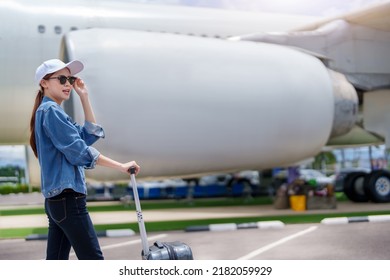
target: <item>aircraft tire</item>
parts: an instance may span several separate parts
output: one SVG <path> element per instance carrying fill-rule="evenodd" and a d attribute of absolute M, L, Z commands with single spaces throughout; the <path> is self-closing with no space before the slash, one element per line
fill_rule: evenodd
<path fill-rule="evenodd" d="M 367 195 L 364 188 L 364 184 L 365 178 L 368 174 L 364 172 L 352 172 L 345 177 L 344 184 L 344 192 L 345 194 L 351 201 L 356 202 L 365 202 L 369 201 L 369 197 Z"/>
<path fill-rule="evenodd" d="M 381 203 L 390 202 L 390 172 L 383 170 L 376 170 L 367 175 L 364 181 L 364 187 L 365 191 L 373 202 Z"/>

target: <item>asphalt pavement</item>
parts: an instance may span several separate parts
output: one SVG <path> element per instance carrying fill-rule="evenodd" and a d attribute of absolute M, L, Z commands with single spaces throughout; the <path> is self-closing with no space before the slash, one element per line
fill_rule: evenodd
<path fill-rule="evenodd" d="M 269 260 L 352 260 L 356 259 L 369 260 L 389 260 L 389 254 L 387 247 L 382 245 L 390 242 L 386 229 L 390 220 L 390 215 L 372 215 L 359 221 L 373 221 L 369 223 L 357 223 L 358 220 L 339 219 L 336 223 L 294 224 L 281 225 L 274 221 L 273 226 L 256 223 L 236 224 L 237 228 L 232 224 L 209 225 L 209 231 L 169 231 L 149 233 L 148 238 L 149 244 L 156 240 L 165 241 L 179 240 L 191 246 L 196 260 L 264 259 Z M 363 212 L 368 214 L 372 211 L 390 211 L 390 204 L 364 203 L 354 203 L 349 201 L 337 202 L 336 209 L 297 211 L 290 209 L 277 209 L 272 205 L 191 208 L 179 209 L 143 210 L 145 222 L 152 221 L 185 220 L 212 218 L 245 217 L 252 216 L 298 215 L 316 213 L 344 213 Z M 141 247 L 139 235 L 133 232 L 116 230 L 113 235 L 98 235 L 106 260 L 139 260 Z M 44 236 L 37 235 L 15 239 L 0 239 L 0 260 L 36 260 L 45 258 L 46 241 Z M 43 199 L 40 193 L 24 195 L 6 195 L 0 196 L 0 209 L 13 209 L 38 207 L 42 209 Z M 0 216 L 0 231 L 4 228 L 33 227 L 47 227 L 47 219 L 45 215 L 23 215 L 19 216 Z M 91 212 L 91 217 L 95 225 L 100 224 L 137 222 L 136 212 L 133 208 L 128 211 L 106 212 Z M 88 202 L 89 205 L 121 203 L 117 201 Z M 77 259 L 73 252 L 70 259 Z M 253 224 L 257 224 L 258 230 L 254 229 Z M 352 222 L 348 225 L 341 224 Z"/>

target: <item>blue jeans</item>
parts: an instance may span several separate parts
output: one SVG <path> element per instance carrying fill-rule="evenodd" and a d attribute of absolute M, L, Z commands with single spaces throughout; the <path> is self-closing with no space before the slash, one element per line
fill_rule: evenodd
<path fill-rule="evenodd" d="M 62 193 L 54 197 L 45 199 L 45 210 L 49 220 L 49 226 L 47 246 L 46 259 L 51 260 L 64 260 L 69 259 L 69 253 L 72 246 L 78 259 L 83 260 L 87 260 L 104 259 L 93 225 L 86 207 L 86 196 L 68 189 Z"/>

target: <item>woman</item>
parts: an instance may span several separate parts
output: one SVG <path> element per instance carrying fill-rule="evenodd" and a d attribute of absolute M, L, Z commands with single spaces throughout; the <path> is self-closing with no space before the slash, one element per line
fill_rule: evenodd
<path fill-rule="evenodd" d="M 45 209 L 49 222 L 49 228 L 47 246 L 46 259 L 68 259 L 71 246 L 79 259 L 103 259 L 103 255 L 86 206 L 86 196 L 87 192 L 85 180 L 84 169 L 94 168 L 96 164 L 116 169 L 126 173 L 130 167 L 134 166 L 137 174 L 141 168 L 134 161 L 120 163 L 103 155 L 91 145 L 99 139 L 104 137 L 104 132 L 101 126 L 97 125 L 94 113 L 89 100 L 88 91 L 83 81 L 79 78 L 72 76 L 83 70 L 84 66 L 80 61 L 75 60 L 66 64 L 58 59 L 47 60 L 37 68 L 35 78 L 40 88 L 36 98 L 30 125 L 31 132 L 30 143 L 33 150 L 40 163 L 41 171 L 41 184 L 42 192 L 45 198 Z M 70 98 L 73 88 L 78 95 L 84 111 L 85 121 L 83 126 L 73 122 L 60 106 L 62 102 Z"/>

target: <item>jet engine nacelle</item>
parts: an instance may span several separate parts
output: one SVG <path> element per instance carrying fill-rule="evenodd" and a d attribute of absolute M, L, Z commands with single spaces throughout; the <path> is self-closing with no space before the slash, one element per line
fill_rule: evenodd
<path fill-rule="evenodd" d="M 110 29 L 90 29 L 68 33 L 62 42 L 62 53 L 65 59 L 79 59 L 85 63 L 85 68 L 81 75 L 89 88 L 90 96 L 98 121 L 105 129 L 106 139 L 101 140 L 95 145 L 101 153 L 120 161 L 136 160 L 142 167 L 141 177 L 179 176 L 226 171 L 269 168 L 291 164 L 318 154 L 332 133 L 335 112 L 334 81 L 327 69 L 317 58 L 283 46 L 249 42 L 234 42 L 215 39 L 157 33 Z M 83 122 L 82 108 L 76 94 L 64 108 L 79 122 Z M 96 179 L 107 180 L 116 179 L 119 172 L 101 168 L 88 174 Z"/>

